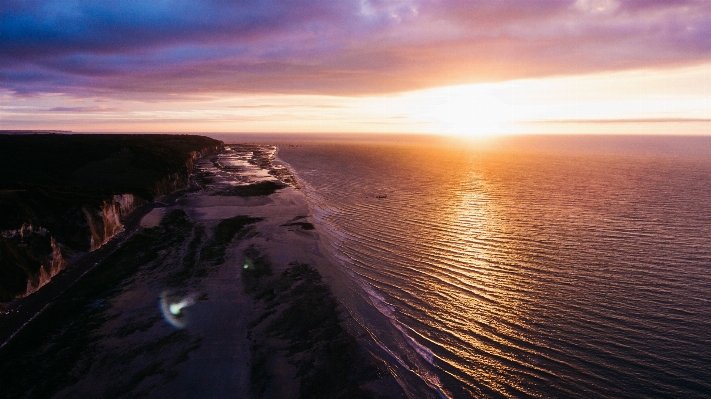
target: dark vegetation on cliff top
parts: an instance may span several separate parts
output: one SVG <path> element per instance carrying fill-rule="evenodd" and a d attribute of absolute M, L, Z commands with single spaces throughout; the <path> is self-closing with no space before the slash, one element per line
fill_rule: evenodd
<path fill-rule="evenodd" d="M 110 196 L 115 194 L 130 193 L 149 200 L 162 193 L 156 184 L 169 175 L 176 174 L 187 177 L 189 170 L 190 152 L 220 145 L 220 141 L 200 136 L 176 135 L 44 135 L 0 135 L 0 226 L 0 230 L 17 229 L 23 222 L 40 222 L 56 236 L 62 228 L 74 215 L 64 214 L 79 205 L 98 206 Z"/>

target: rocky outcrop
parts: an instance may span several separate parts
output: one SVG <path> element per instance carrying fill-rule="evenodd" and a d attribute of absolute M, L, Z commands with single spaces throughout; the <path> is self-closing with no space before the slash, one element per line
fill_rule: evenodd
<path fill-rule="evenodd" d="M 29 224 L 25 224 L 18 229 L 3 231 L 0 235 L 0 282 L 0 301 L 5 301 L 31 294 L 49 282 L 51 278 L 66 267 L 66 261 L 63 256 L 60 246 L 46 229 Z"/>
<path fill-rule="evenodd" d="M 28 280 L 24 296 L 28 295 L 36 291 L 50 281 L 52 277 L 53 277 L 66 267 L 66 261 L 63 256 L 60 248 L 52 236 L 50 239 L 50 244 L 51 252 L 49 256 L 49 266 L 42 265 L 39 270 L 39 275 L 37 280 L 30 279 Z"/>
<path fill-rule="evenodd" d="M 90 250 L 93 251 L 101 246 L 123 229 L 123 221 L 127 215 L 139 206 L 145 203 L 144 200 L 131 194 L 121 194 L 119 195 L 114 195 L 112 199 L 104 201 L 102 206 L 98 210 L 85 207 L 81 208 L 85 216 L 91 233 L 90 238 Z"/>
<path fill-rule="evenodd" d="M 153 192 L 154 197 L 158 197 L 169 194 L 181 189 L 188 187 L 189 181 L 189 175 L 187 174 L 175 173 L 168 175 L 156 182 Z"/>
<path fill-rule="evenodd" d="M 0 303 L 25 296 L 35 292 L 50 281 L 54 276 L 65 268 L 67 263 L 60 245 L 47 229 L 27 223 L 17 229 L 0 232 Z M 86 206 L 81 207 L 81 211 L 85 217 L 89 232 L 89 250 L 93 251 L 99 248 L 122 230 L 124 221 L 127 216 L 146 201 L 132 194 L 120 194 L 103 201 L 102 205 L 98 208 Z"/>

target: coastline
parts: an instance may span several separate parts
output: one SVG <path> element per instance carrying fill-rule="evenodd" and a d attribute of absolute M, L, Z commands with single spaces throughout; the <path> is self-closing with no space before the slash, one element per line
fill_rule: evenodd
<path fill-rule="evenodd" d="M 395 376 L 405 397 L 412 398 L 432 398 L 447 399 L 452 397 L 450 393 L 442 389 L 441 382 L 432 369 L 433 365 L 427 357 L 426 349 L 418 351 L 416 343 L 407 339 L 402 327 L 393 321 L 389 305 L 364 282 L 361 276 L 356 275 L 342 263 L 348 263 L 348 259 L 342 257 L 338 248 L 349 236 L 327 222 L 329 212 L 334 212 L 317 191 L 303 178 L 298 174 L 297 170 L 284 159 L 277 158 L 277 163 L 294 175 L 294 180 L 299 182 L 300 190 L 309 207 L 309 219 L 316 227 L 316 232 L 314 254 L 317 254 L 315 264 L 334 295 L 348 314 L 343 320 L 344 326 L 352 336 L 356 337 L 360 345 L 386 363 L 390 373 Z"/>
<path fill-rule="evenodd" d="M 17 359 L 0 370 L 1 380 L 24 381 L 16 369 L 35 369 L 36 378 L 23 377 L 33 396 L 54 397 L 94 394 L 110 397 L 118 394 L 157 397 L 323 397 L 407 397 L 385 362 L 361 343 L 364 337 L 353 337 L 348 312 L 332 294 L 328 262 L 319 249 L 318 228 L 311 225 L 309 206 L 302 192 L 285 182 L 295 181 L 283 172 L 270 174 L 265 160 L 273 160 L 274 148 L 259 155 L 254 146 L 238 146 L 235 151 L 201 159 L 196 166 L 204 190 L 176 195 L 173 203 L 165 204 L 162 220 L 157 227 L 140 228 L 141 220 L 156 207 L 146 207 L 132 216 L 131 225 L 126 224 L 125 239 L 113 240 L 94 254 L 107 253 L 97 267 L 83 258 L 86 275 L 57 295 L 54 301 L 0 351 L 0 357 Z M 262 192 L 264 181 L 276 182 L 278 188 Z M 21 382 L 10 395 L 24 396 Z M 72 356 L 58 356 L 56 345 L 67 345 L 62 351 Z M 239 186 L 260 188 L 246 191 L 234 190 Z M 243 155 L 250 152 L 254 154 L 251 160 Z M 73 323 L 82 318 L 84 324 Z"/>

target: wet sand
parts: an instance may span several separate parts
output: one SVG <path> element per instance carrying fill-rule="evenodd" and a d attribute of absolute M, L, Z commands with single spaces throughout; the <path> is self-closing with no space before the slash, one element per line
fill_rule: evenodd
<path fill-rule="evenodd" d="M 12 386 L 7 397 L 162 397 L 181 398 L 268 397 L 277 398 L 316 397 L 403 397 L 402 391 L 384 365 L 345 330 L 343 321 L 348 318 L 322 277 L 331 278 L 328 262 L 319 249 L 318 230 L 312 227 L 306 200 L 283 170 L 269 175 L 274 148 L 239 146 L 233 151 L 199 161 L 197 178 L 205 189 L 185 194 L 159 210 L 146 208 L 127 230 L 138 230 L 74 285 L 68 287 L 0 351 L 0 386 Z"/>

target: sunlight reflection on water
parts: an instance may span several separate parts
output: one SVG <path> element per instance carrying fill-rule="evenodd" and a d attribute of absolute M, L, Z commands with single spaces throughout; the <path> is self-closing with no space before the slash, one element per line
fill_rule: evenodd
<path fill-rule="evenodd" d="M 592 139 L 586 136 L 578 143 L 567 137 L 559 148 L 551 145 L 539 151 L 528 151 L 521 146 L 496 150 L 387 143 L 304 142 L 303 147 L 281 147 L 279 155 L 295 169 L 313 203 L 312 210 L 342 267 L 361 282 L 371 300 L 404 336 L 412 349 L 437 370 L 443 389 L 456 397 L 471 395 L 520 397 L 545 395 L 561 397 L 657 395 L 697 396 L 710 389 L 711 375 L 698 372 L 711 363 L 711 359 L 694 354 L 704 352 L 707 341 L 699 332 L 709 330 L 708 277 L 705 267 L 711 260 L 711 251 L 702 243 L 711 241 L 711 211 L 706 197 L 711 183 L 711 158 L 654 150 L 629 138 L 621 138 L 614 152 L 605 150 L 615 138 L 605 138 L 599 146 L 588 146 Z"/>

